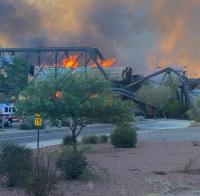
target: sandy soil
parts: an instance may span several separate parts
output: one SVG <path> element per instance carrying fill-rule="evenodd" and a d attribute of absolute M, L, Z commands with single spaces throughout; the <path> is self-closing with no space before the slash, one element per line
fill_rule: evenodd
<path fill-rule="evenodd" d="M 189 142 L 143 142 L 138 144 L 138 147 L 134 149 L 115 149 L 109 144 L 101 144 L 95 145 L 87 155 L 88 160 L 91 165 L 96 168 L 100 175 L 98 179 L 83 181 L 59 181 L 58 188 L 63 196 L 137 196 L 156 195 L 153 193 L 165 193 L 169 192 L 171 193 L 180 192 L 180 190 L 195 189 L 200 189 L 200 171 L 194 169 L 200 168 L 200 145 Z M 25 196 L 22 190 L 0 188 L 0 196 Z M 182 171 L 192 158 L 188 173 L 183 173 Z"/>

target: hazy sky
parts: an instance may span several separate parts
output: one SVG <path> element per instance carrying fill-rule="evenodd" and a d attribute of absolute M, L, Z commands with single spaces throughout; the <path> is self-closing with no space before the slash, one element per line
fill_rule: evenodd
<path fill-rule="evenodd" d="M 157 66 L 165 66 L 169 64 L 174 64 L 187 66 L 189 71 L 193 74 L 200 70 L 200 0 L 0 0 L 0 43 L 1 47 L 23 47 L 28 46 L 32 47 L 45 46 L 89 46 L 99 48 L 105 57 L 116 57 L 118 65 L 133 66 L 138 72 L 146 72 L 151 70 Z"/>

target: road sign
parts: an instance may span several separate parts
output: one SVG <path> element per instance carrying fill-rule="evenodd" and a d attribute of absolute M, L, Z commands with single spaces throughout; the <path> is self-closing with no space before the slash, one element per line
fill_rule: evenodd
<path fill-rule="evenodd" d="M 41 126 L 42 124 L 42 118 L 35 118 L 35 124 L 34 122 L 35 126 Z"/>
<path fill-rule="evenodd" d="M 42 119 L 40 115 L 40 114 L 37 113 L 35 114 L 34 125 L 38 127 L 42 126 Z"/>
<path fill-rule="evenodd" d="M 40 138 L 39 140 L 40 134 L 40 128 L 42 125 L 42 119 L 40 113 L 35 113 L 34 125 L 37 127 L 37 149 L 39 152 L 39 146 Z"/>

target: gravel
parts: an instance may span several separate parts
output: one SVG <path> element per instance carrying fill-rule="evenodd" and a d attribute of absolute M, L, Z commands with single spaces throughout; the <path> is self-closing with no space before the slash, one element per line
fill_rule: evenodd
<path fill-rule="evenodd" d="M 90 180 L 68 181 L 60 180 L 58 186 L 59 193 L 55 195 L 72 196 L 134 196 L 167 195 L 167 196 L 178 195 L 182 190 L 187 192 L 183 194 L 193 195 L 186 191 L 194 190 L 197 192 L 200 187 L 200 176 L 190 172 L 189 174 L 183 173 L 184 168 L 189 164 L 189 169 L 198 169 L 200 165 L 200 145 L 197 143 L 181 141 L 183 142 L 166 142 L 140 142 L 136 149 L 117 149 L 109 144 L 102 144 L 94 145 L 91 150 L 87 154 L 88 161 L 95 169 L 100 177 L 96 179 Z M 1 187 L 0 192 L 0 196 L 26 196 L 21 189 L 8 189 Z"/>

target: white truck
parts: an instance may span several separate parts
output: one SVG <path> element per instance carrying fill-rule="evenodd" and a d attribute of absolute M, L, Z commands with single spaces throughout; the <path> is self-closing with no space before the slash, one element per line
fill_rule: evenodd
<path fill-rule="evenodd" d="M 13 104 L 1 103 L 0 104 L 0 127 L 12 127 L 12 124 L 15 120 L 16 122 L 16 119 L 14 115 L 14 114 L 16 111 L 16 109 L 14 105 Z"/>

